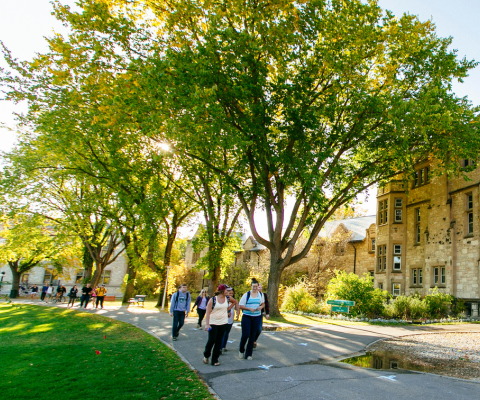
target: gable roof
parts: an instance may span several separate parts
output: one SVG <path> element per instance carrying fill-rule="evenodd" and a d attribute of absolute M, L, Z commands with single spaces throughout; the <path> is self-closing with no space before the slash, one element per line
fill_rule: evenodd
<path fill-rule="evenodd" d="M 352 234 L 349 241 L 354 242 L 363 241 L 366 237 L 366 230 L 370 228 L 371 225 L 376 223 L 376 218 L 375 214 L 370 216 L 365 216 L 354 218 L 341 220 L 329 221 L 325 224 L 320 234 L 321 238 L 322 237 L 328 236 L 334 233 L 339 226 L 342 225 Z"/>

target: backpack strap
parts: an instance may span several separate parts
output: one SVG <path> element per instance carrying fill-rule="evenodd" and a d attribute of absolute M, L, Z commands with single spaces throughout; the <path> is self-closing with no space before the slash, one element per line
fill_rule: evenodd
<path fill-rule="evenodd" d="M 250 291 L 248 291 L 247 294 L 246 305 L 248 303 L 250 296 Z"/>
<path fill-rule="evenodd" d="M 216 303 L 216 296 L 213 296 L 212 299 L 212 311 L 214 310 Z"/>

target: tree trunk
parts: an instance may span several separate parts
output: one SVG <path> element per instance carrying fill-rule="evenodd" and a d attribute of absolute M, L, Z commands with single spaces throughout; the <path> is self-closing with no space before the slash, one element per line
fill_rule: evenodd
<path fill-rule="evenodd" d="M 84 248 L 83 255 L 83 259 L 82 261 L 83 267 L 85 271 L 84 276 L 84 280 L 83 278 L 84 283 L 87 283 L 91 281 L 93 269 L 94 260 L 91 256 L 89 249 L 85 246 Z"/>
<path fill-rule="evenodd" d="M 279 306 L 278 302 L 278 298 L 280 282 L 282 271 L 278 269 L 277 260 L 272 256 L 271 256 L 269 276 L 268 283 L 268 288 L 267 292 L 269 303 L 269 310 L 271 316 L 280 316 Z"/>
<path fill-rule="evenodd" d="M 129 299 L 133 296 L 135 281 L 137 272 L 132 258 L 127 255 L 127 281 L 122 303 L 127 303 Z M 130 243 L 130 239 L 127 234 L 124 239 L 125 246 L 127 249 Z"/>
<path fill-rule="evenodd" d="M 96 287 L 97 286 L 102 274 L 104 270 L 106 265 L 101 263 L 95 263 L 96 269 L 95 267 L 95 271 L 91 279 L 91 285 L 92 287 Z"/>
<path fill-rule="evenodd" d="M 19 286 L 21 273 L 18 270 L 18 261 L 16 262 L 10 262 L 8 263 L 10 267 L 12 274 L 12 286 L 9 298 L 17 298 L 19 295 Z"/>
<path fill-rule="evenodd" d="M 167 241 L 165 249 L 164 258 L 164 270 L 160 276 L 160 281 L 162 285 L 159 292 L 159 296 L 156 307 L 161 307 L 163 302 L 163 298 L 165 289 L 165 284 L 167 276 L 167 266 L 170 266 L 171 260 L 171 255 L 173 248 L 174 243 L 176 239 L 177 231 L 176 227 L 172 227 L 172 231 L 170 233 L 167 237 Z M 169 306 L 168 305 L 168 298 L 169 297 L 165 296 L 165 307 Z"/>
<path fill-rule="evenodd" d="M 218 265 L 217 267 L 213 267 L 212 271 L 212 275 L 211 277 L 208 281 L 208 294 L 211 298 L 213 296 L 217 289 L 219 282 L 220 271 L 220 267 Z"/>
<path fill-rule="evenodd" d="M 127 303 L 129 299 L 133 297 L 134 288 L 136 276 L 137 271 L 131 260 L 129 258 L 128 263 L 127 274 L 128 276 L 125 290 L 122 302 Z"/>

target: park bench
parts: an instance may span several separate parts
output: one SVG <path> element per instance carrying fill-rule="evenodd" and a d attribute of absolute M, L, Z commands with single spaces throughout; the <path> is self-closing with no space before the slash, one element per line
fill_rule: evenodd
<path fill-rule="evenodd" d="M 128 302 L 129 303 L 127 307 L 131 304 L 137 305 L 138 306 L 142 305 L 142 307 L 144 307 L 144 303 L 145 301 L 146 295 L 137 295 L 133 298 L 130 298 Z"/>
<path fill-rule="evenodd" d="M 112 296 L 106 296 L 104 297 L 104 301 L 115 301 L 115 299 L 116 299 L 114 295 L 110 295 Z"/>

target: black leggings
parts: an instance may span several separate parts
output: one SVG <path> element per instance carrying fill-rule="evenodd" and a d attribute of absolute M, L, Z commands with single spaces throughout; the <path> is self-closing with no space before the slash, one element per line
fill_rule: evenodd
<path fill-rule="evenodd" d="M 76 297 L 73 297 L 71 296 L 69 300 L 69 302 L 67 306 L 69 306 L 71 303 L 73 307 L 74 304 L 76 299 Z"/>
<path fill-rule="evenodd" d="M 103 308 L 104 296 L 97 296 L 96 301 L 96 307 L 97 309 L 100 302 L 101 308 Z"/>
<path fill-rule="evenodd" d="M 217 363 L 220 355 L 222 342 L 227 326 L 227 324 L 222 325 L 210 325 L 211 329 L 208 333 L 208 340 L 206 346 L 205 345 L 204 357 L 208 359 L 212 355 L 211 362 L 212 366 Z"/>
<path fill-rule="evenodd" d="M 202 322 L 206 313 L 206 310 L 202 309 L 199 309 L 197 306 L 198 322 L 197 322 L 200 326 L 201 328 Z"/>

